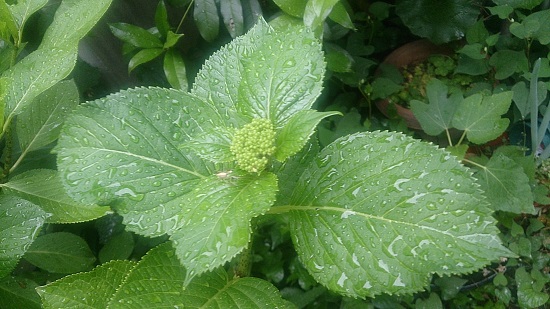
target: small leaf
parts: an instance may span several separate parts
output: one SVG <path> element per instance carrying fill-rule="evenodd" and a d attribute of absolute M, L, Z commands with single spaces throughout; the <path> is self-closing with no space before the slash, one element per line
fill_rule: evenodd
<path fill-rule="evenodd" d="M 252 277 L 240 278 L 230 278 L 226 271 L 222 268 L 218 268 L 217 270 L 203 275 L 192 281 L 186 288 L 183 293 L 183 300 L 185 304 L 191 308 L 263 308 L 267 309 L 278 308 L 282 309 L 287 308 L 296 308 L 293 304 L 283 299 L 278 291 L 272 284 L 267 281 Z"/>
<path fill-rule="evenodd" d="M 511 76 L 515 73 L 528 72 L 528 59 L 523 51 L 503 50 L 499 50 L 492 55 L 488 63 L 496 69 L 495 78 L 499 80 L 502 80 Z"/>
<path fill-rule="evenodd" d="M 328 17 L 333 21 L 348 29 L 355 29 L 355 27 L 352 20 L 344 5 L 339 0 L 334 6 Z"/>
<path fill-rule="evenodd" d="M 287 14 L 291 15 L 292 16 L 301 18 L 304 14 L 304 11 L 308 2 L 308 0 L 275 0 L 272 2 L 275 2 L 280 9 Z"/>
<path fill-rule="evenodd" d="M 480 168 L 476 175 L 479 180 L 478 182 L 488 198 L 488 200 L 494 210 L 499 210 L 519 214 L 524 213 L 533 214 L 535 212 L 529 179 L 521 167 L 511 159 L 502 154 L 498 153 L 492 156 L 489 161 L 484 167 Z"/>
<path fill-rule="evenodd" d="M 49 0 L 29 0 L 25 1 L 18 1 L 14 4 L 10 5 L 9 7 L 16 21 L 19 30 L 21 31 L 24 27 L 29 17 L 47 4 Z M 1 18 L 0 19 L 5 20 Z"/>
<path fill-rule="evenodd" d="M 164 61 L 163 66 L 165 75 L 168 81 L 173 88 L 178 89 L 184 91 L 188 91 L 189 84 L 187 77 L 186 71 L 186 67 L 184 61 L 179 53 L 173 49 L 167 51 L 164 57 Z"/>
<path fill-rule="evenodd" d="M 541 45 L 546 45 L 550 43 L 550 26 L 547 21 L 550 19 L 550 10 L 545 9 L 531 14 L 526 17 L 519 23 L 515 22 L 510 25 L 510 32 L 516 36 L 522 39 L 534 39 L 539 41 Z"/>
<path fill-rule="evenodd" d="M 146 63 L 156 58 L 162 54 L 163 53 L 163 49 L 159 48 L 155 48 L 153 49 L 143 49 L 136 53 L 130 60 L 128 66 L 128 73 L 132 72 L 135 68 L 144 63 Z"/>
<path fill-rule="evenodd" d="M 243 9 L 241 4 L 241 0 L 226 0 L 220 2 L 220 12 L 223 18 L 224 23 L 228 31 L 232 38 L 234 38 L 242 34 L 244 30 L 243 27 Z"/>
<path fill-rule="evenodd" d="M 38 288 L 37 291 L 42 300 L 42 305 L 44 309 L 53 309 L 73 307 L 76 308 L 80 307 L 109 309 L 108 304 L 113 295 L 124 281 L 128 273 L 135 267 L 135 263 L 130 261 L 113 261 L 97 267 L 92 271 L 85 273 L 81 273 L 66 277 Z"/>
<path fill-rule="evenodd" d="M 168 31 L 170 30 L 170 26 L 168 20 L 168 16 L 166 8 L 166 6 L 163 0 L 161 0 L 158 4 L 155 13 L 155 25 L 159 32 L 164 38 L 167 37 Z"/>
<path fill-rule="evenodd" d="M 134 240 L 132 234 L 129 232 L 124 231 L 114 236 L 103 246 L 99 252 L 98 256 L 100 263 L 108 262 L 112 260 L 124 260 L 129 258 L 133 251 L 134 247 Z"/>
<path fill-rule="evenodd" d="M 18 175 L 1 185 L 6 191 L 12 194 L 17 195 L 34 203 L 52 215 L 45 221 L 49 223 L 74 223 L 92 220 L 100 217 L 110 212 L 110 207 L 78 203 L 70 198 L 63 187 L 57 171 L 42 169 L 33 169 Z"/>
<path fill-rule="evenodd" d="M 96 259 L 87 244 L 85 240 L 78 236 L 67 232 L 58 232 L 43 235 L 37 238 L 28 249 L 24 256 L 25 259 L 32 264 L 51 273 L 58 273 L 69 274 L 91 270 Z"/>
<path fill-rule="evenodd" d="M 503 133 L 509 124 L 509 120 L 505 118 L 501 118 L 501 115 L 507 112 L 510 106 L 513 94 L 511 90 L 501 93 L 485 96 L 479 93 L 473 95 L 466 98 L 459 104 L 452 120 L 452 124 L 455 128 L 466 131 L 467 137 L 469 141 L 478 144 L 482 144 L 496 138 Z"/>
<path fill-rule="evenodd" d="M 493 0 L 494 3 L 498 5 L 509 6 L 513 8 L 522 8 L 530 10 L 534 8 L 543 2 L 545 0 Z"/>
<path fill-rule="evenodd" d="M 125 23 L 113 23 L 108 25 L 111 31 L 116 37 L 124 42 L 132 45 L 136 47 L 147 49 L 156 49 L 164 47 L 162 43 L 155 35 L 144 29 L 140 27 Z"/>
<path fill-rule="evenodd" d="M 16 42 L 19 38 L 18 26 L 16 23 L 14 16 L 10 10 L 8 6 L 5 1 L 0 1 L 0 19 L 2 22 L 0 26 L 5 29 L 7 29 L 7 32 Z M 0 31 L 0 39 L 7 42 L 11 41 L 9 36 L 2 36 L 3 32 L 4 31 Z"/>
<path fill-rule="evenodd" d="M 219 18 L 215 0 L 195 0 L 194 13 L 193 11 L 194 20 L 202 37 L 208 42 L 212 42 L 218 35 L 219 29 Z"/>
<path fill-rule="evenodd" d="M 172 234 L 170 238 L 173 242 L 178 256 L 188 272 L 188 281 L 195 276 L 224 264 L 235 256 L 248 246 L 251 232 L 250 223 L 251 219 L 266 212 L 274 202 L 277 189 L 277 179 L 275 175 L 270 173 L 263 173 L 258 176 L 235 175 L 225 179 L 212 176 L 202 181 L 181 203 L 183 222 Z"/>
<path fill-rule="evenodd" d="M 48 215 L 37 206 L 25 200 L 12 196 L 1 195 L 0 201 L 0 278 L 9 274 L 12 270 L 36 237 L 46 218 Z"/>
<path fill-rule="evenodd" d="M 29 108 L 17 118 L 16 130 L 22 152 L 20 159 L 24 157 L 27 153 L 44 146 L 56 140 L 59 134 L 63 122 L 68 113 L 72 111 L 78 104 L 80 100 L 78 90 L 74 81 L 61 81 L 37 97 Z"/>
<path fill-rule="evenodd" d="M 296 113 L 277 134 L 276 139 L 276 150 L 275 157 L 278 161 L 282 162 L 302 149 L 315 130 L 320 121 L 325 118 L 334 115 L 341 115 L 341 113 L 336 111 L 330 112 L 319 112 L 312 110 L 305 110 Z"/>
<path fill-rule="evenodd" d="M 41 308 L 40 298 L 34 289 L 38 286 L 34 281 L 26 278 L 13 276 L 7 276 L 0 279 L 0 308 L 14 308 L 37 309 Z"/>
<path fill-rule="evenodd" d="M 165 42 L 163 47 L 165 50 L 170 48 L 174 46 L 179 40 L 181 38 L 185 35 L 181 34 L 176 34 L 171 31 L 168 31 L 167 33 L 166 42 Z"/>
<path fill-rule="evenodd" d="M 515 279 L 517 283 L 518 289 L 517 293 L 519 305 L 523 308 L 537 308 L 547 303 L 550 297 L 550 295 L 544 291 L 536 290 L 533 285 L 533 279 L 531 275 L 526 271 L 524 267 L 518 268 L 515 273 Z"/>
<path fill-rule="evenodd" d="M 514 85 L 511 89 L 513 93 L 513 101 L 520 112 L 523 119 L 524 119 L 530 114 L 531 106 L 529 102 L 529 90 L 525 82 L 521 81 Z M 545 100 L 547 93 L 547 87 L 545 82 L 539 81 L 537 85 L 538 91 L 537 90 L 538 95 L 537 102 L 539 103 Z"/>
<path fill-rule="evenodd" d="M 456 110 L 463 98 L 461 93 L 454 93 L 448 96 L 448 88 L 442 81 L 433 78 L 427 85 L 426 88 L 428 104 L 417 100 L 410 101 L 411 109 L 418 120 L 423 130 L 428 134 L 435 136 L 451 128 L 451 122 Z"/>
<path fill-rule="evenodd" d="M 326 54 L 325 56 L 326 58 L 328 69 L 334 72 L 341 72 L 339 73 L 351 72 L 354 61 L 353 57 L 349 53 L 349 52 L 335 44 L 325 43 Z"/>
<path fill-rule="evenodd" d="M 314 29 L 320 27 L 327 17 L 331 13 L 332 9 L 339 0 L 308 0 L 305 8 L 304 13 L 303 19 L 306 26 Z"/>
<path fill-rule="evenodd" d="M 289 205 L 279 207 L 290 211 L 290 228 L 293 241 L 301 261 L 316 280 L 335 292 L 354 297 L 370 297 L 381 293 L 394 294 L 407 294 L 423 289 L 433 273 L 443 275 L 469 273 L 503 256 L 514 255 L 503 246 L 497 236 L 498 230 L 489 208 L 469 171 L 445 151 L 398 133 L 386 132 L 367 132 L 346 136 L 325 147 L 310 164 L 296 185 Z"/>

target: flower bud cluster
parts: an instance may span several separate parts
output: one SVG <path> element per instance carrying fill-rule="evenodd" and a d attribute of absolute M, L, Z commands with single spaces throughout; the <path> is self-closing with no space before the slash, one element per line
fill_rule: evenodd
<path fill-rule="evenodd" d="M 251 123 L 247 124 L 237 131 L 234 137 L 230 148 L 231 152 L 235 155 L 238 166 L 245 171 L 257 173 L 263 170 L 266 166 L 269 160 L 269 158 L 275 151 L 275 131 L 272 123 L 267 119 L 253 119 Z"/>

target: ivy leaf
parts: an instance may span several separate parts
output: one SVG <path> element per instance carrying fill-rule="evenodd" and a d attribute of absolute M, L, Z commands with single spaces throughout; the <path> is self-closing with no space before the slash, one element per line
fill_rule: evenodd
<path fill-rule="evenodd" d="M 250 220 L 268 210 L 274 202 L 277 190 L 277 179 L 275 175 L 270 173 L 263 173 L 259 176 L 230 175 L 226 178 L 220 178 L 213 176 L 202 181 L 181 203 L 183 220 L 180 227 L 173 232 L 170 238 L 175 244 L 177 254 L 188 271 L 188 281 L 195 276 L 219 266 L 230 260 L 247 247 L 250 240 Z"/>
<path fill-rule="evenodd" d="M 519 305 L 523 308 L 537 308 L 547 303 L 550 297 L 549 294 L 534 287 L 534 280 L 533 276 L 526 271 L 524 267 L 518 268 L 515 273 L 515 279 L 517 283 L 518 289 L 517 293 Z"/>
<path fill-rule="evenodd" d="M 235 38 L 243 33 L 243 8 L 240 0 L 227 0 L 220 2 L 220 12 L 223 18 L 225 26 L 232 38 Z"/>
<path fill-rule="evenodd" d="M 510 25 L 510 32 L 514 35 L 521 39 L 535 39 L 539 41 L 541 45 L 546 45 L 550 43 L 550 27 L 547 22 L 548 19 L 550 19 L 550 10 L 541 10 L 541 11 L 533 13 L 524 18 L 520 23 L 515 22 Z"/>
<path fill-rule="evenodd" d="M 104 264 L 87 273 L 81 273 L 66 277 L 44 286 L 36 288 L 42 300 L 44 308 L 82 307 L 102 309 L 117 308 L 135 308 L 183 307 L 181 295 L 183 288 L 183 281 L 185 277 L 185 272 L 176 257 L 169 243 L 165 243 L 151 250 L 137 263 L 129 261 L 113 261 Z"/>
<path fill-rule="evenodd" d="M 44 146 L 56 140 L 59 134 L 64 119 L 70 111 L 72 111 L 79 103 L 79 97 L 78 90 L 74 81 L 62 81 L 52 87 L 44 92 L 35 99 L 32 104 L 25 112 L 18 116 L 18 120 L 16 126 L 16 130 L 22 154 L 20 155 L 20 159 L 24 158 L 27 153 Z"/>
<path fill-rule="evenodd" d="M 120 92 L 78 107 L 71 116 L 67 118 L 58 142 L 58 166 L 63 184 L 72 198 L 83 205 L 96 204 L 113 206 L 123 217 L 127 229 L 143 235 L 154 236 L 162 235 L 175 226 L 177 219 L 169 220 L 179 212 L 178 203 L 167 205 L 169 201 L 177 200 L 190 191 L 203 178 L 216 172 L 213 165 L 203 161 L 191 152 L 184 153 L 177 148 L 193 134 L 204 131 L 211 124 L 205 120 L 199 125 L 195 116 L 215 122 L 219 117 L 216 111 L 199 99 L 186 93 L 175 90 L 154 88 L 141 88 Z"/>
<path fill-rule="evenodd" d="M 110 208 L 105 206 L 99 206 L 91 204 L 84 204 L 76 202 L 68 196 L 62 184 L 57 171 L 42 169 L 33 169 L 18 175 L 1 185 L 7 192 L 21 197 L 36 204 L 45 211 L 52 215 L 45 222 L 52 223 L 74 223 L 92 220 L 100 217 L 110 212 Z"/>
<path fill-rule="evenodd" d="M 382 293 L 395 294 L 409 294 L 423 289 L 432 274 L 444 275 L 469 273 L 503 256 L 514 255 L 503 246 L 497 236 L 498 230 L 489 208 L 469 171 L 447 152 L 399 133 L 383 132 L 369 132 L 350 135 L 339 139 L 321 151 L 301 176 L 292 195 L 289 205 L 279 207 L 290 211 L 290 228 L 294 244 L 302 262 L 315 279 L 333 291 L 352 297 L 371 297 Z"/>
<path fill-rule="evenodd" d="M 479 93 L 470 96 L 466 98 L 459 104 L 452 120 L 452 124 L 455 128 L 466 131 L 467 137 L 469 141 L 478 144 L 482 144 L 498 137 L 507 127 L 509 123 L 509 119 L 499 117 L 503 114 L 507 112 L 510 106 L 513 94 L 510 90 L 501 93 L 485 96 Z"/>
<path fill-rule="evenodd" d="M 480 167 L 475 176 L 480 180 L 478 181 L 487 196 L 492 208 L 496 211 L 497 210 L 519 214 L 523 213 L 534 214 L 533 198 L 529 178 L 525 173 L 522 167 L 502 153 L 495 153 L 484 167 Z"/>
<path fill-rule="evenodd" d="M 464 99 L 460 93 L 454 93 L 448 96 L 448 87 L 441 81 L 433 78 L 426 86 L 428 104 L 417 100 L 410 101 L 411 109 L 418 120 L 423 130 L 428 134 L 436 136 L 443 132 L 443 131 L 451 128 L 451 122 L 459 103 Z"/>
<path fill-rule="evenodd" d="M 193 14 L 195 22 L 201 35 L 206 41 L 211 42 L 218 36 L 219 26 L 219 19 L 218 12 L 215 0 L 196 0 L 195 3 Z"/>
<path fill-rule="evenodd" d="M 242 120 L 244 115 L 247 119 L 258 118 L 271 119 L 276 128 L 283 127 L 296 112 L 310 108 L 321 92 L 323 76 L 325 70 L 321 45 L 311 32 L 302 26 L 291 26 L 276 32 L 261 18 L 257 25 L 245 35 L 237 38 L 210 57 L 196 77 L 194 86 L 191 92 L 199 97 L 208 98 L 208 102 L 217 107 L 222 115 L 226 115 L 224 122 L 228 125 L 236 123 L 241 125 L 248 122 Z M 243 116 L 236 116 L 236 111 Z"/>
<path fill-rule="evenodd" d="M 252 277 L 238 278 L 231 278 L 222 267 L 214 271 L 197 278 L 190 283 L 183 293 L 183 297 L 185 304 L 191 308 L 263 308 L 267 309 L 276 308 L 296 308 L 293 304 L 281 298 L 279 291 L 270 283 L 264 280 Z"/>
<path fill-rule="evenodd" d="M 529 68 L 528 59 L 523 51 L 501 50 L 494 53 L 489 60 L 489 64 L 495 67 L 495 78 L 499 80 L 505 79 L 511 76 L 515 73 L 529 72 Z"/>
<path fill-rule="evenodd" d="M 46 218 L 48 215 L 37 206 L 25 200 L 12 196 L 1 195 L 0 198 L 0 241 L 0 270 L 0 278 L 8 275 L 12 270 L 36 237 Z"/>
<path fill-rule="evenodd" d="M 70 274 L 85 271 L 91 270 L 96 259 L 84 239 L 76 235 L 65 232 L 58 232 L 43 235 L 37 238 L 31 245 L 24 256 L 27 261 L 36 266 L 49 272 L 54 273 Z"/>
<path fill-rule="evenodd" d="M 295 154 L 303 148 L 321 120 L 332 115 L 341 115 L 341 113 L 337 111 L 325 112 L 319 112 L 312 110 L 305 110 L 296 113 L 277 134 L 276 139 L 276 150 L 275 157 L 278 161 L 282 162 L 289 157 Z"/>

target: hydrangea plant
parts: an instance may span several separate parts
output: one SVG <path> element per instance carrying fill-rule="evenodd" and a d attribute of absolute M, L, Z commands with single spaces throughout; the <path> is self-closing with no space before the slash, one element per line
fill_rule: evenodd
<path fill-rule="evenodd" d="M 237 38 L 210 57 L 200 71 L 190 92 L 157 88 L 140 88 L 125 90 L 79 106 L 66 120 L 57 146 L 59 175 L 68 194 L 80 203 L 108 206 L 122 217 L 127 230 L 149 237 L 168 235 L 169 241 L 152 250 L 139 262 L 122 260 L 105 263 L 91 271 L 66 277 L 38 289 L 45 309 L 76 305 L 97 308 L 164 306 L 178 307 L 216 304 L 223 309 L 230 305 L 265 308 L 292 307 L 270 283 L 257 278 L 234 276 L 222 266 L 244 256 L 253 236 L 252 219 L 264 215 L 287 216 L 294 246 L 303 265 L 317 281 L 336 293 L 357 298 L 371 297 L 380 294 L 408 294 L 424 289 L 433 274 L 444 275 L 469 273 L 501 257 L 514 255 L 502 246 L 491 210 L 470 171 L 446 151 L 396 132 L 367 132 L 348 135 L 319 150 L 313 135 L 318 122 L 336 112 L 320 112 L 310 109 L 322 90 L 325 68 L 321 46 L 312 31 L 297 24 L 276 30 L 261 19 L 247 34 Z"/>

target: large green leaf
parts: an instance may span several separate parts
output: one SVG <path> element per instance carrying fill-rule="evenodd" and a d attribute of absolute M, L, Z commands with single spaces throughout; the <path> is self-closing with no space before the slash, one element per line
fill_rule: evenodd
<path fill-rule="evenodd" d="M 20 146 L 22 152 L 18 161 L 25 157 L 28 152 L 35 150 L 48 144 L 56 140 L 61 129 L 61 125 L 68 113 L 72 111 L 79 103 L 79 96 L 76 84 L 72 81 L 62 81 L 55 85 L 38 96 L 30 107 L 17 117 L 16 130 Z"/>
<path fill-rule="evenodd" d="M 295 308 L 293 304 L 281 298 L 280 294 L 276 288 L 270 283 L 264 280 L 250 277 L 242 278 L 231 278 L 223 268 L 210 272 L 194 280 L 186 288 L 183 294 L 183 299 L 185 300 L 186 308 L 222 309 L 227 308 L 263 308 L 267 309 L 278 308 Z"/>
<path fill-rule="evenodd" d="M 27 278 L 11 276 L 0 278 L 0 308 L 14 308 L 37 309 L 41 309 L 41 304 L 40 299 L 35 289 L 38 285 L 33 281 Z"/>
<path fill-rule="evenodd" d="M 99 206 L 92 204 L 85 204 L 77 202 L 70 198 L 63 187 L 63 186 L 56 170 L 34 169 L 18 175 L 14 177 L 7 182 L 0 185 L 7 192 L 21 197 L 36 204 L 43 210 L 52 215 L 45 221 L 49 223 L 74 223 L 92 220 L 100 217 L 110 212 L 110 208 L 106 206 Z"/>
<path fill-rule="evenodd" d="M 404 24 L 416 35 L 427 38 L 437 44 L 448 42 L 462 38 L 467 30 L 475 23 L 480 12 L 478 7 L 472 0 L 442 0 L 438 1 L 426 0 L 402 0 L 397 2 L 396 10 L 397 15 L 402 19 Z"/>
<path fill-rule="evenodd" d="M 3 277 L 11 272 L 12 270 L 36 237 L 47 216 L 48 215 L 37 206 L 25 200 L 12 196 L 1 195 L 0 198 L 0 277 Z"/>
<path fill-rule="evenodd" d="M 91 270 L 96 259 L 85 240 L 77 235 L 65 232 L 59 232 L 46 234 L 37 238 L 31 245 L 24 255 L 25 259 L 32 264 L 51 273 L 59 273 L 68 274 Z"/>
<path fill-rule="evenodd" d="M 243 34 L 244 28 L 243 21 L 243 8 L 240 0 L 228 0 L 220 2 L 220 12 L 223 18 L 224 23 L 226 28 L 230 34 L 232 38 Z"/>
<path fill-rule="evenodd" d="M 299 26 L 292 26 L 280 31 L 275 31 L 261 18 L 257 25 L 246 34 L 234 40 L 210 57 L 196 77 L 192 93 L 202 98 L 207 98 L 210 103 L 218 108 L 221 114 L 227 117 L 226 123 L 237 122 L 240 117 L 235 115 L 235 110 L 248 118 L 270 118 L 277 128 L 281 128 L 297 111 L 310 108 L 315 100 L 320 95 L 325 65 L 320 44 L 311 32 Z"/>
<path fill-rule="evenodd" d="M 465 131 L 469 141 L 478 144 L 482 144 L 498 137 L 507 127 L 509 123 L 509 119 L 500 117 L 509 110 L 513 95 L 512 90 L 488 96 L 477 93 L 466 98 L 459 104 L 453 118 L 452 123 L 453 127 Z"/>
<path fill-rule="evenodd" d="M 250 219 L 267 211 L 274 202 L 277 189 L 277 179 L 275 175 L 270 173 L 264 173 L 259 176 L 230 176 L 223 178 L 212 176 L 201 182 L 192 193 L 187 195 L 180 205 L 183 209 L 184 218 L 180 228 L 173 232 L 170 239 L 174 241 L 177 253 L 188 272 L 188 281 L 194 276 L 224 264 L 246 248 L 250 240 Z"/>
<path fill-rule="evenodd" d="M 333 8 L 340 0 L 309 0 L 306 5 L 303 18 L 305 25 L 314 29 L 322 25 L 325 20 L 331 12 Z"/>
<path fill-rule="evenodd" d="M 336 292 L 354 297 L 374 296 L 381 293 L 396 294 L 407 294 L 423 289 L 433 272 L 441 275 L 469 273 L 503 256 L 514 255 L 501 244 L 492 214 L 469 170 L 462 166 L 455 157 L 431 145 L 414 140 L 400 133 L 382 132 L 370 132 L 350 135 L 339 139 L 321 151 L 302 175 L 296 186 L 289 205 L 279 207 L 280 211 L 289 210 L 291 215 L 291 232 L 296 249 L 302 262 L 316 280 Z"/>
<path fill-rule="evenodd" d="M 427 84 L 426 88 L 428 104 L 417 100 L 410 101 L 411 109 L 418 120 L 423 130 L 430 135 L 438 135 L 444 131 L 451 128 L 451 122 L 456 110 L 463 98 L 461 93 L 454 93 L 448 96 L 448 88 L 444 83 L 436 79 L 434 79 Z"/>
<path fill-rule="evenodd" d="M 174 227 L 180 219 L 168 220 L 180 212 L 179 202 L 167 203 L 179 199 L 193 188 L 203 178 L 217 172 L 213 166 L 206 163 L 190 152 L 183 153 L 178 147 L 191 135 L 205 130 L 210 121 L 214 122 L 220 118 L 216 112 L 201 100 L 189 94 L 175 90 L 151 88 L 141 88 L 120 92 L 81 106 L 67 119 L 58 142 L 58 165 L 63 182 L 69 194 L 81 204 L 109 204 L 124 216 L 124 222 L 129 230 L 149 236 L 162 235 Z"/>

